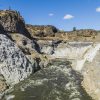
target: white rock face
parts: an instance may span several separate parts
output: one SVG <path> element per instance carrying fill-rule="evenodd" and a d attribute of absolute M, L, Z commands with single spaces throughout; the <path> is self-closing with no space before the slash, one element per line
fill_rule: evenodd
<path fill-rule="evenodd" d="M 55 52 L 54 52 L 53 56 L 57 58 L 62 58 L 75 59 L 81 59 L 86 51 L 91 47 L 92 43 L 90 41 L 90 43 L 76 42 L 70 42 L 66 43 L 62 43 L 57 46 L 57 48 L 55 48 Z"/>
<path fill-rule="evenodd" d="M 90 61 L 86 62 L 85 62 L 82 72 L 84 79 L 83 77 L 83 81 L 82 84 L 87 92 L 88 93 L 90 93 L 88 94 L 92 96 L 94 100 L 100 100 L 100 76 L 99 78 L 100 74 L 100 49 L 99 49 L 96 54 L 92 61 L 88 62 Z M 91 52 L 91 55 L 95 53 L 95 50 L 92 54 Z"/>
<path fill-rule="evenodd" d="M 54 51 L 53 41 L 38 41 L 39 46 L 40 48 L 40 52 L 43 53 L 50 55 L 52 55 Z"/>
<path fill-rule="evenodd" d="M 52 54 L 53 50 L 54 52 L 53 47 L 49 46 L 46 46 L 42 48 L 41 51 L 41 52 L 45 52 L 47 54 Z"/>
<path fill-rule="evenodd" d="M 76 70 L 81 71 L 83 67 L 85 62 L 88 61 L 88 62 L 92 62 L 95 57 L 97 53 L 100 48 L 100 44 L 98 42 L 97 44 L 93 44 L 89 50 L 85 53 L 85 56 L 84 54 L 82 60 L 79 60 L 77 61 Z"/>
<path fill-rule="evenodd" d="M 81 71 L 83 67 L 85 62 L 88 61 L 88 62 L 92 62 L 95 56 L 100 48 L 100 43 L 86 42 L 66 42 L 68 43 L 63 43 L 57 44 L 59 45 L 55 47 L 53 52 L 55 52 L 51 55 L 49 56 L 53 59 L 58 58 L 62 58 L 60 59 L 64 58 L 67 58 L 69 60 L 74 60 L 75 64 L 73 64 L 74 67 L 73 68 L 78 71 Z M 49 50 L 50 53 L 50 47 L 48 47 L 44 49 L 44 53 L 49 54 L 47 49 L 49 49 Z"/>
<path fill-rule="evenodd" d="M 33 72 L 34 67 L 30 62 L 21 51 L 9 38 L 4 35 L 0 34 L 0 75 L 1 73 L 4 77 L 7 83 L 7 84 L 12 85 L 13 85 L 26 78 Z"/>

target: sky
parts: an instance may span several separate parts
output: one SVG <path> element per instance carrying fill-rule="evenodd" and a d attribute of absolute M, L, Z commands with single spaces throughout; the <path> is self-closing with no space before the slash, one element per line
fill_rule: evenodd
<path fill-rule="evenodd" d="M 27 24 L 40 25 L 53 25 L 60 29 L 68 31 L 73 29 L 73 27 L 76 27 L 78 29 L 93 29 L 100 30 L 100 0 L 0 0 L 0 9 L 9 9 L 9 6 L 14 10 L 20 11 L 21 14 L 25 20 L 25 21 Z"/>

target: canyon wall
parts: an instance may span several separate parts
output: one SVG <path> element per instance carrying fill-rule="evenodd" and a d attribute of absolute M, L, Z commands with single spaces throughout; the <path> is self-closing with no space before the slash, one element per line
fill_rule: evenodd
<path fill-rule="evenodd" d="M 49 55 L 50 59 L 66 59 L 72 63 L 71 65 L 74 70 L 77 71 L 83 75 L 83 78 L 82 85 L 85 89 L 87 92 L 88 93 L 94 98 L 92 99 L 99 100 L 100 100 L 100 78 L 98 76 L 100 75 L 99 71 L 100 71 L 100 43 L 98 42 L 93 43 L 95 42 L 62 42 L 56 45 L 55 47 L 51 45 L 54 42 L 52 41 L 51 41 L 46 44 L 50 43 L 50 45 L 46 45 L 45 43 L 44 47 L 42 43 L 41 53 L 42 52 L 48 55 Z M 51 55 L 50 52 L 53 52 Z"/>
<path fill-rule="evenodd" d="M 0 87 L 0 90 L 4 91 L 10 86 L 12 86 L 18 83 L 26 78 L 41 68 L 45 67 L 49 67 L 47 65 L 49 64 L 51 60 L 56 59 L 61 59 L 59 60 L 65 59 L 70 62 L 71 62 L 71 66 L 75 72 L 79 72 L 83 77 L 83 81 L 81 83 L 82 85 L 90 96 L 96 100 L 100 100 L 100 78 L 98 77 L 100 74 L 99 72 L 100 68 L 100 57 L 99 59 L 100 51 L 100 33 L 99 31 L 87 29 L 88 30 L 79 30 L 68 32 L 63 32 L 59 30 L 55 27 L 50 25 L 45 26 L 41 26 L 25 25 L 25 23 L 22 17 L 19 12 L 6 10 L 4 11 L 0 11 L 0 84 L 2 84 L 2 87 Z"/>

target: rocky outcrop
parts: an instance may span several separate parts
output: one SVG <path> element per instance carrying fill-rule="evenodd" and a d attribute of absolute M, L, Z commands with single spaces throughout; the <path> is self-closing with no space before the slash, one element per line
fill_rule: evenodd
<path fill-rule="evenodd" d="M 73 41 L 80 41 L 78 42 L 82 41 L 86 42 L 85 41 L 89 42 L 90 41 L 91 42 L 96 41 L 100 41 L 100 39 L 98 38 L 100 35 L 99 34 L 100 32 L 92 29 L 83 29 L 72 31 L 63 31 L 59 30 L 55 27 L 50 25 L 45 26 L 41 25 L 42 26 L 36 25 L 37 26 L 33 25 L 26 25 L 26 27 L 31 34 L 31 36 L 37 38 L 37 39 L 50 40 L 58 40 Z"/>
<path fill-rule="evenodd" d="M 30 55 L 35 52 L 39 52 L 39 50 L 37 49 L 39 49 L 38 46 L 38 44 L 34 41 L 36 40 L 32 40 L 22 34 L 16 33 L 12 34 L 10 34 L 10 35 L 14 42 L 15 42 L 25 55 Z"/>
<path fill-rule="evenodd" d="M 100 77 L 97 76 L 100 76 L 100 49 L 99 49 L 96 54 L 92 62 L 85 62 L 82 72 L 83 72 L 84 79 L 82 83 L 82 84 L 86 90 L 88 92 L 86 93 L 90 93 L 88 94 L 92 96 L 94 100 L 100 100 Z"/>
<path fill-rule="evenodd" d="M 74 35 L 86 37 L 96 36 L 97 35 L 97 31 L 96 30 L 88 29 L 82 29 L 80 30 L 79 30 L 68 32 L 70 35 Z"/>
<path fill-rule="evenodd" d="M 6 11 L 2 10 L 0 12 L 0 23 L 6 32 L 13 33 L 19 33 L 23 34 L 29 38 L 31 38 L 31 35 L 30 34 L 25 27 L 25 23 L 23 18 L 22 17 L 19 12 L 10 10 L 4 10 Z"/>
<path fill-rule="evenodd" d="M 57 34 L 58 30 L 56 27 L 55 27 L 51 25 L 43 26 L 45 25 L 39 25 L 41 26 L 37 25 L 26 25 L 26 27 L 31 34 L 32 36 L 43 37 L 50 36 L 54 36 L 56 32 Z"/>
<path fill-rule="evenodd" d="M 19 12 L 13 11 L 9 11 L 5 10 L 7 11 L 0 11 L 0 23 L 4 28 L 5 31 L 10 32 L 14 32 L 12 33 L 16 32 L 19 33 L 23 31 L 25 28 L 25 23 L 22 17 L 21 17 Z"/>
<path fill-rule="evenodd" d="M 37 63 L 34 58 L 33 62 L 34 60 L 33 64 L 29 61 L 19 48 L 15 45 L 16 44 L 12 42 L 9 38 L 4 35 L 0 34 L 0 74 L 2 74 L 3 75 L 5 79 L 7 84 L 9 85 L 13 85 L 28 77 L 30 74 L 34 73 L 34 69 L 35 67 L 39 67 L 38 64 L 35 63 Z"/>

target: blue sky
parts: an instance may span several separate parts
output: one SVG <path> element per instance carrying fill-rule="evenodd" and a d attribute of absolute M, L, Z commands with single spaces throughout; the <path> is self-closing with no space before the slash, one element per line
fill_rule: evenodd
<path fill-rule="evenodd" d="M 26 23 L 32 24 L 35 25 L 53 25 L 60 29 L 68 30 L 72 30 L 73 27 L 77 27 L 77 29 L 85 29 L 83 28 L 90 29 L 95 29 L 100 30 L 100 0 L 0 0 L 0 9 L 8 9 L 10 5 L 12 9 L 20 11 L 20 12 L 24 18 Z"/>

